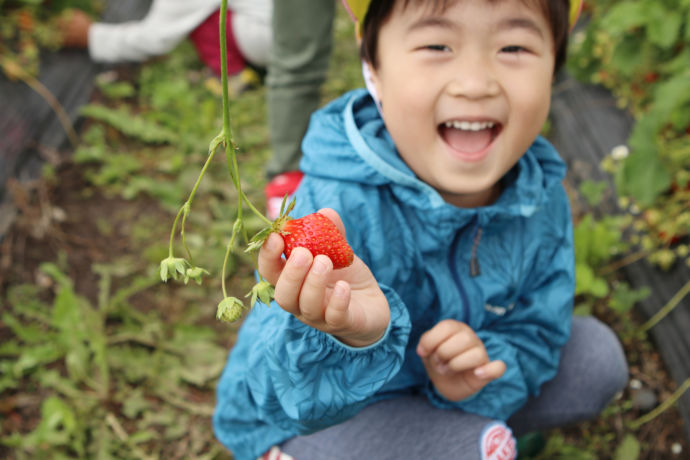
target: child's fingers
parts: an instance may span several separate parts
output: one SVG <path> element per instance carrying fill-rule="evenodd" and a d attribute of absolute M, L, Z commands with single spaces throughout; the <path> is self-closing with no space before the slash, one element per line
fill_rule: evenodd
<path fill-rule="evenodd" d="M 312 263 L 313 258 L 309 250 L 301 247 L 296 247 L 291 253 L 275 285 L 275 293 L 274 298 L 280 307 L 296 316 L 300 315 L 299 300 L 301 288 L 307 274 Z"/>
<path fill-rule="evenodd" d="M 274 285 L 276 284 L 285 264 L 285 260 L 281 256 L 284 249 L 284 243 L 282 237 L 275 233 L 271 233 L 268 238 L 259 251 L 258 256 L 258 271 L 267 281 Z"/>
<path fill-rule="evenodd" d="M 489 380 L 494 380 L 500 378 L 505 373 L 506 367 L 505 363 L 500 360 L 496 360 L 488 363 L 479 367 L 475 368 L 474 373 L 478 378 Z"/>
<path fill-rule="evenodd" d="M 299 297 L 300 311 L 303 318 L 308 321 L 313 322 L 322 322 L 324 319 L 324 307 L 327 278 L 333 269 L 333 265 L 330 259 L 324 255 L 317 255 L 314 259 L 310 269 L 304 281 Z"/>
<path fill-rule="evenodd" d="M 324 321 L 333 331 L 339 331 L 347 329 L 351 322 L 351 313 L 349 308 L 351 295 L 351 289 L 348 283 L 343 281 L 337 281 L 334 287 L 325 311 Z"/>
<path fill-rule="evenodd" d="M 454 357 L 446 363 L 449 369 L 455 372 L 459 372 L 479 367 L 485 364 L 489 361 L 487 353 L 483 346 L 482 347 L 476 346 L 478 347 L 473 347 Z"/>
<path fill-rule="evenodd" d="M 445 320 L 438 323 L 433 327 L 422 335 L 418 343 L 417 349 L 417 353 L 420 357 L 425 358 L 434 353 L 438 346 L 460 330 L 461 328 L 469 326 L 454 320 Z"/>
<path fill-rule="evenodd" d="M 449 362 L 454 358 L 460 355 L 474 346 L 477 345 L 478 340 L 475 334 L 468 331 L 461 330 L 451 334 L 446 339 L 439 343 L 433 352 L 433 356 L 437 359 L 443 362 Z"/>

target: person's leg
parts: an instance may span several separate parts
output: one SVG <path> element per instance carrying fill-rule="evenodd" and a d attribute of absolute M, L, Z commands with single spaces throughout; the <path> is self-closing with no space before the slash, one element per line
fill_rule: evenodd
<path fill-rule="evenodd" d="M 281 446 L 281 450 L 298 460 L 349 460 L 374 459 L 378 460 L 421 459 L 440 459 L 451 458 L 467 460 L 486 458 L 509 459 L 515 457 L 515 441 L 505 424 L 484 417 L 455 410 L 444 410 L 432 406 L 424 396 L 406 396 L 376 403 L 363 409 L 358 415 L 343 423 L 310 435 L 297 437 L 287 441 Z M 484 458 L 479 451 L 484 446 Z"/>
<path fill-rule="evenodd" d="M 543 385 L 539 396 L 528 401 L 525 406 L 512 416 L 508 422 L 517 436 L 528 432 L 562 426 L 596 418 L 617 393 L 625 387 L 628 379 L 628 370 L 626 360 L 620 343 L 611 329 L 593 317 L 574 317 L 570 339 L 563 349 L 559 370 L 555 378 Z"/>
<path fill-rule="evenodd" d="M 255 67 L 264 69 L 268 66 L 269 53 L 272 42 L 272 25 L 269 17 L 262 18 L 242 11 L 233 11 L 232 22 L 233 37 L 239 49 L 246 61 Z"/>
<path fill-rule="evenodd" d="M 268 72 L 266 82 L 267 88 L 268 121 L 273 154 L 266 167 L 266 174 L 269 178 L 285 172 L 297 170 L 301 156 L 301 141 L 306 131 L 311 113 L 320 105 L 320 89 L 327 75 L 332 45 L 332 26 L 335 13 L 335 0 L 274 0 L 273 23 L 273 38 L 269 58 Z"/>

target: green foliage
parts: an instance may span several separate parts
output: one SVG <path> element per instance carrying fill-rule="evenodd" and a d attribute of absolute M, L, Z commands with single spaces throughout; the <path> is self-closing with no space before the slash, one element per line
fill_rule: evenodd
<path fill-rule="evenodd" d="M 1 442 L 32 458 L 149 458 L 148 451 L 165 452 L 164 442 L 187 436 L 198 445 L 188 447 L 188 456 L 207 454 L 209 458 L 217 458 L 221 450 L 212 440 L 209 426 L 190 437 L 194 418 L 211 416 L 212 407 L 205 403 L 188 403 L 186 394 L 193 389 L 211 389 L 223 368 L 227 349 L 217 344 L 217 338 L 213 330 L 185 321 L 169 325 L 158 312 L 142 313 L 133 308 L 129 300 L 160 282 L 154 278 L 140 278 L 118 290 L 110 288 L 121 270 L 113 266 L 96 267 L 101 277 L 98 307 L 75 293 L 72 281 L 54 264 L 46 263 L 41 268 L 53 283 L 54 297 L 51 307 L 36 299 L 45 297 L 36 286 L 22 285 L 12 288 L 7 297 L 8 308 L 3 315 L 3 322 L 13 331 L 14 339 L 2 345 L 1 353 L 14 359 L 3 361 L 2 390 L 17 390 L 28 387 L 41 388 L 40 421 L 30 433 L 13 433 L 2 437 Z M 122 413 L 116 416 L 111 409 L 122 404 Z"/>
<path fill-rule="evenodd" d="M 79 110 L 83 116 L 97 120 L 103 121 L 127 136 L 148 143 L 170 143 L 175 142 L 178 138 L 176 133 L 161 126 L 139 115 L 134 114 L 131 110 L 124 106 L 113 109 L 98 105 L 86 105 Z"/>
<path fill-rule="evenodd" d="M 579 191 L 581 196 L 587 201 L 588 205 L 592 208 L 600 204 L 603 198 L 604 194 L 608 187 L 608 184 L 604 181 L 596 182 L 588 180 L 584 180 L 580 185 Z"/>
<path fill-rule="evenodd" d="M 7 71 L 7 65 L 11 63 L 19 65 L 23 71 L 35 77 L 38 73 L 40 64 L 40 50 L 56 50 L 60 45 L 61 37 L 58 32 L 56 22 L 59 15 L 65 8 L 79 8 L 89 13 L 94 13 L 100 11 L 104 4 L 104 0 L 0 0 L 0 69 L 10 76 L 12 72 Z"/>
<path fill-rule="evenodd" d="M 649 260 L 663 268 L 670 268 L 679 257 L 690 264 L 687 247 L 676 245 L 689 234 L 690 226 L 690 194 L 687 189 L 690 172 L 690 49 L 687 45 L 690 39 L 690 0 L 603 0 L 590 3 L 590 20 L 585 30 L 575 34 L 569 68 L 579 79 L 603 85 L 611 90 L 618 99 L 620 107 L 629 109 L 636 121 L 628 140 L 631 155 L 613 160 L 608 157 L 602 166 L 614 176 L 619 195 L 632 199 L 632 208 L 641 216 L 635 223 L 635 241 L 648 255 Z"/>
<path fill-rule="evenodd" d="M 544 448 L 534 459 L 537 460 L 597 460 L 597 457 L 591 452 L 586 451 L 569 444 L 561 435 L 556 434 L 549 437 Z"/>
<path fill-rule="evenodd" d="M 597 274 L 597 270 L 613 257 L 624 252 L 629 246 L 621 239 L 623 224 L 626 218 L 619 216 L 607 216 L 597 221 L 589 214 L 584 216 L 574 229 L 574 236 L 576 267 L 576 294 L 587 294 L 600 298 L 607 296 L 609 292 L 609 285 L 605 278 Z"/>

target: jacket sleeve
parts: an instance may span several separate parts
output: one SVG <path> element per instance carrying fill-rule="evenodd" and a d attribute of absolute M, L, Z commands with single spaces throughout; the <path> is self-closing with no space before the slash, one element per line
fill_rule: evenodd
<path fill-rule="evenodd" d="M 102 23 L 93 23 L 89 29 L 88 44 L 90 57 L 96 62 L 109 62 L 140 61 L 169 52 L 220 6 L 220 0 L 154 0 L 146 16 L 141 20 L 116 24 Z"/>
<path fill-rule="evenodd" d="M 514 307 L 505 317 L 476 332 L 484 344 L 491 360 L 503 360 L 506 365 L 506 373 L 500 378 L 490 383 L 475 395 L 458 402 L 447 401 L 430 383 L 427 391 L 432 402 L 442 407 L 457 407 L 473 413 L 506 420 L 527 401 L 529 397 L 538 395 L 541 385 L 555 376 L 559 365 L 561 349 L 569 339 L 575 282 L 574 273 L 574 257 L 572 239 L 572 228 L 569 218 L 564 216 L 565 223 L 557 234 L 551 236 L 552 240 L 542 245 L 551 249 L 540 252 L 533 262 L 535 268 Z"/>
<path fill-rule="evenodd" d="M 359 411 L 376 392 L 398 372 L 402 364 L 410 328 L 409 316 L 406 309 L 396 294 L 385 286 L 381 286 L 391 308 L 391 320 L 385 334 L 377 343 L 361 348 L 354 348 L 344 344 L 332 336 L 304 324 L 274 304 L 269 311 L 254 311 L 252 315 L 259 314 L 261 323 L 260 330 L 248 351 L 246 365 L 246 386 L 257 409 L 259 418 L 287 431 L 309 433 L 338 423 L 349 418 Z M 257 305 L 255 309 L 268 310 L 265 306 Z"/>

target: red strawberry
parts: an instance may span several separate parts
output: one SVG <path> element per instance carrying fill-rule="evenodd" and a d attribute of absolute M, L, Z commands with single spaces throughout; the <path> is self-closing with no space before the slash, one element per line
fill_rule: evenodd
<path fill-rule="evenodd" d="M 343 268 L 352 264 L 354 257 L 353 251 L 332 221 L 322 214 L 318 213 L 313 213 L 298 219 L 288 218 L 279 231 L 285 243 L 284 253 L 287 258 L 295 247 L 305 247 L 314 255 L 323 254 L 330 258 L 335 269 Z"/>

